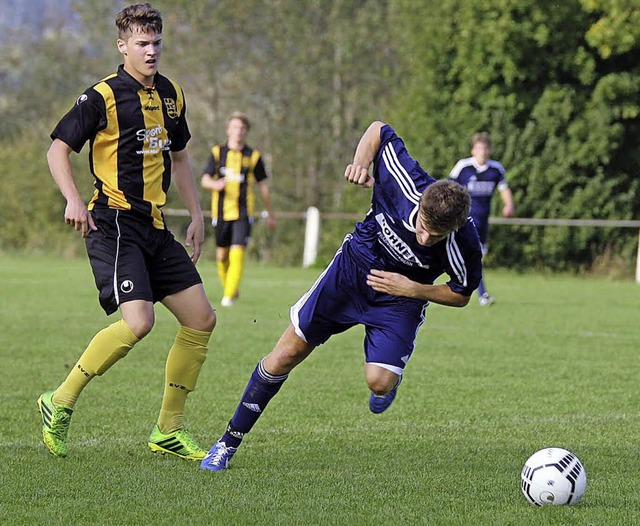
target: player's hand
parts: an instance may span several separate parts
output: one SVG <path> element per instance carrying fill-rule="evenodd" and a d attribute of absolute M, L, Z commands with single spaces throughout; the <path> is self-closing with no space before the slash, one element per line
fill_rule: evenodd
<path fill-rule="evenodd" d="M 203 220 L 198 220 L 196 219 L 191 222 L 187 230 L 185 244 L 188 247 L 192 247 L 191 259 L 195 265 L 197 262 L 201 254 L 202 246 L 204 242 L 204 224 Z"/>
<path fill-rule="evenodd" d="M 397 273 L 389 272 L 375 269 L 371 269 L 367 277 L 367 285 L 371 286 L 375 291 L 395 296 L 410 297 L 414 297 L 414 282 L 405 276 Z"/>
<path fill-rule="evenodd" d="M 89 230 L 97 230 L 97 228 L 92 217 L 85 204 L 82 200 L 72 200 L 67 202 L 64 216 L 66 224 L 74 227 L 75 230 L 81 232 L 83 238 L 86 238 Z"/>
<path fill-rule="evenodd" d="M 374 180 L 369 174 L 368 167 L 364 167 L 358 164 L 348 164 L 345 170 L 344 177 L 350 182 L 354 184 L 359 185 L 365 188 L 370 188 L 374 185 Z"/>
<path fill-rule="evenodd" d="M 224 189 L 226 185 L 226 179 L 225 177 L 221 177 L 217 179 L 213 179 L 212 184 L 213 190 L 220 192 L 222 192 Z"/>
<path fill-rule="evenodd" d="M 515 212 L 514 207 L 513 205 L 505 205 L 502 211 L 503 217 L 511 217 L 513 216 Z"/>

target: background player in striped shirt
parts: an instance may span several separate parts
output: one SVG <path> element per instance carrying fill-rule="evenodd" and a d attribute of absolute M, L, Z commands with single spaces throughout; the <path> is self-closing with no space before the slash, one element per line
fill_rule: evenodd
<path fill-rule="evenodd" d="M 475 223 L 483 249 L 483 254 L 487 254 L 487 239 L 489 228 L 489 216 L 491 212 L 491 202 L 494 193 L 497 187 L 503 202 L 502 216 L 511 217 L 514 213 L 514 206 L 512 193 L 505 178 L 505 169 L 499 162 L 489 158 L 491 151 L 491 142 L 490 135 L 486 132 L 481 132 L 473 135 L 471 139 L 471 157 L 459 160 L 451 171 L 449 178 L 466 187 L 471 195 L 471 215 Z M 487 291 L 483 280 L 481 280 L 478 288 L 479 304 L 487 307 L 496 301 Z"/>
<path fill-rule="evenodd" d="M 42 394 L 37 401 L 42 419 L 42 437 L 50 452 L 59 457 L 67 456 L 67 436 L 73 410 L 80 393 L 95 376 L 102 375 L 150 332 L 155 322 L 154 303 L 160 301 L 181 324 L 166 361 L 164 392 L 160 414 L 148 440 L 149 449 L 191 460 L 201 460 L 205 453 L 195 442 L 184 426 L 184 407 L 188 393 L 193 391 L 207 352 L 207 345 L 216 322 L 215 312 L 208 301 L 196 265 L 204 238 L 204 223 L 197 190 L 186 147 L 190 138 L 183 92 L 179 85 L 157 72 L 162 46 L 162 20 L 160 12 L 147 3 L 128 6 L 117 15 L 118 49 L 125 59 L 118 71 L 86 90 L 58 124 L 51 135 L 53 142 L 47 154 L 51 173 L 67 202 L 64 215 L 65 221 L 84 237 L 101 304 L 107 315 L 120 310 L 121 319 L 97 333 L 64 381 L 56 390 Z M 161 210 L 172 179 L 191 216 L 185 243 L 192 248 L 191 257 L 167 229 Z M 95 180 L 95 191 L 88 207 L 77 189 L 70 159 L 71 151 L 79 152 L 88 140 L 90 144 L 90 167 Z M 140 382 L 146 382 L 149 372 L 141 366 L 136 375 Z M 103 403 L 117 404 L 116 400 L 108 398 Z"/>
<path fill-rule="evenodd" d="M 213 446 L 201 464 L 202 469 L 217 471 L 226 469 L 241 442 L 285 381 L 290 371 L 330 337 L 359 324 L 365 326 L 365 380 L 370 391 L 369 406 L 371 413 L 382 413 L 394 400 L 406 365 L 414 350 L 417 332 L 424 321 L 426 308 L 430 302 L 457 307 L 466 306 L 480 279 L 482 254 L 477 232 L 469 217 L 470 198 L 466 189 L 451 181 L 437 181 L 428 175 L 408 153 L 403 142 L 391 127 L 377 120 L 371 124 L 360 139 L 352 162 L 345 170 L 346 181 L 372 189 L 371 208 L 365 217 L 346 238 L 329 265 L 309 290 L 290 310 L 291 322 L 272 351 L 257 365 L 225 433 Z M 444 273 L 450 277 L 446 283 L 433 284 Z"/>
<path fill-rule="evenodd" d="M 267 215 L 268 229 L 273 230 L 276 224 L 271 204 L 270 190 L 267 180 L 267 174 L 259 151 L 247 145 L 246 140 L 250 127 L 250 122 L 247 116 L 240 112 L 233 112 L 227 120 L 227 143 L 213 146 L 201 180 L 202 187 L 212 191 L 212 223 L 215 229 L 217 270 L 223 288 L 222 307 L 232 307 L 237 298 L 243 270 L 246 247 L 249 242 L 255 206 L 254 186 L 258 187 Z"/>

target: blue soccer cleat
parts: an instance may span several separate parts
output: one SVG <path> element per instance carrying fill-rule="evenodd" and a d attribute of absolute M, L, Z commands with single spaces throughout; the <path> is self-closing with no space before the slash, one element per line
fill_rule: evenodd
<path fill-rule="evenodd" d="M 396 397 L 397 391 L 403 377 L 400 377 L 397 383 L 393 389 L 388 393 L 384 395 L 380 396 L 376 395 L 372 392 L 370 395 L 369 403 L 370 411 L 373 413 L 378 414 L 383 412 L 392 404 Z"/>
<path fill-rule="evenodd" d="M 201 469 L 204 469 L 214 471 L 220 471 L 228 469 L 230 461 L 238 449 L 233 447 L 228 447 L 225 443 L 220 440 L 218 440 L 205 456 L 200 465 Z"/>

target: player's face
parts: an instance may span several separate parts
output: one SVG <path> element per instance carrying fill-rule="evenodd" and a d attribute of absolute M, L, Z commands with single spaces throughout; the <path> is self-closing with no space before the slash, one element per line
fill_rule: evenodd
<path fill-rule="evenodd" d="M 416 227 L 416 238 L 419 244 L 426 246 L 431 246 L 440 241 L 444 239 L 448 236 L 450 232 L 439 232 L 429 227 L 425 223 L 422 217 L 418 216 Z"/>
<path fill-rule="evenodd" d="M 145 86 L 153 86 L 153 78 L 157 71 L 162 48 L 162 35 L 154 32 L 146 32 L 134 27 L 131 35 L 124 40 L 118 39 L 118 48 L 124 57 L 124 70 Z"/>
<path fill-rule="evenodd" d="M 227 128 L 227 136 L 230 142 L 234 144 L 244 144 L 248 131 L 246 126 L 241 119 L 234 118 L 229 121 Z"/>
<path fill-rule="evenodd" d="M 471 151 L 472 155 L 476 161 L 480 166 L 484 166 L 489 158 L 491 152 L 491 148 L 488 144 L 479 141 L 474 144 Z"/>

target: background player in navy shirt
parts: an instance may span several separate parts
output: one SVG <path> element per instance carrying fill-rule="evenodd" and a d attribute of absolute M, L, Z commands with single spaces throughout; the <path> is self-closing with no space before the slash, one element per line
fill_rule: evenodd
<path fill-rule="evenodd" d="M 497 187 L 503 202 L 502 216 L 511 217 L 514 213 L 514 207 L 512 193 L 505 178 L 505 169 L 499 162 L 489 158 L 491 151 L 491 142 L 490 135 L 486 132 L 481 132 L 473 135 L 471 139 L 471 157 L 459 160 L 451 171 L 449 178 L 456 181 L 467 188 L 471 196 L 471 215 L 476 225 L 484 254 L 487 253 L 487 239 L 489 227 L 489 216 L 491 212 L 491 200 Z M 482 279 L 478 287 L 479 301 L 482 306 L 489 306 L 496 301 L 488 292 Z"/>
<path fill-rule="evenodd" d="M 312 286 L 291 309 L 291 322 L 270 354 L 263 358 L 254 371 L 238 406 L 224 434 L 213 446 L 201 464 L 202 469 L 217 471 L 226 469 L 246 433 L 251 429 L 293 368 L 333 335 L 360 324 L 365 326 L 365 378 L 370 391 L 369 408 L 374 413 L 384 412 L 394 400 L 404 369 L 414 349 L 417 331 L 424 321 L 425 310 L 430 302 L 457 307 L 464 307 L 480 281 L 482 253 L 477 233 L 469 217 L 470 198 L 465 188 L 451 181 L 435 181 L 411 158 L 403 142 L 391 127 L 377 120 L 371 124 L 360 140 L 352 162 L 345 170 L 345 178 L 350 182 L 373 190 L 371 208 L 365 217 L 346 238 L 329 265 Z M 447 283 L 433 284 L 443 272 L 449 276 Z"/>

